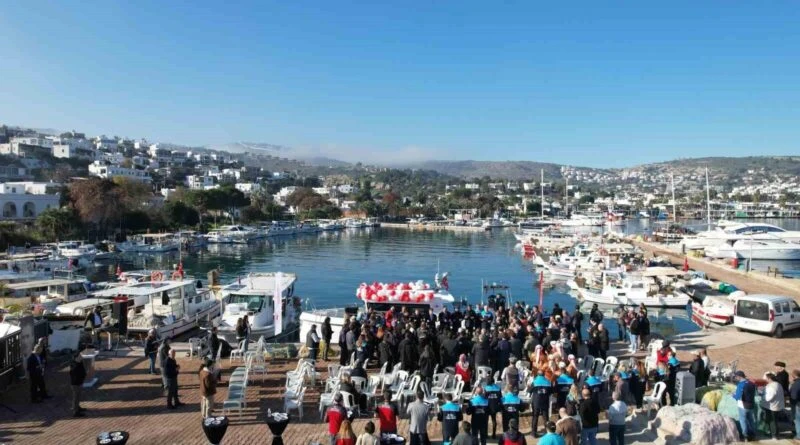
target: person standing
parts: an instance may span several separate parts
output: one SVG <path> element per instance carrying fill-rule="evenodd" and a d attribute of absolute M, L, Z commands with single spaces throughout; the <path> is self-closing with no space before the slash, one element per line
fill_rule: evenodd
<path fill-rule="evenodd" d="M 372 421 L 368 421 L 364 428 L 364 433 L 358 436 L 355 445 L 379 445 L 379 440 L 374 434 L 375 430 L 375 426 Z M 323 327 L 324 330 L 324 324 Z"/>
<path fill-rule="evenodd" d="M 581 443 L 584 445 L 597 445 L 597 441 L 596 436 L 598 431 L 600 407 L 593 397 L 590 389 L 584 388 L 582 391 L 582 399 L 579 406 L 579 413 L 581 420 L 582 427 L 581 436 Z"/>
<path fill-rule="evenodd" d="M 630 340 L 630 345 L 629 352 L 634 355 L 639 349 L 640 331 L 641 316 L 631 312 L 631 317 L 628 325 Z"/>
<path fill-rule="evenodd" d="M 487 376 L 485 384 L 483 387 L 483 392 L 485 397 L 488 402 L 488 409 L 487 413 L 488 417 L 492 422 L 492 439 L 496 439 L 497 422 L 496 415 L 502 412 L 502 405 L 501 401 L 502 397 L 502 393 L 501 389 L 494 381 L 492 376 Z"/>
<path fill-rule="evenodd" d="M 576 419 L 568 415 L 566 408 L 561 408 L 559 411 L 559 419 L 556 423 L 556 433 L 560 435 L 564 440 L 564 445 L 579 445 L 580 437 L 580 427 Z"/>
<path fill-rule="evenodd" d="M 220 341 L 217 334 L 217 327 L 212 327 L 209 333 L 208 341 L 207 342 L 209 350 L 209 356 L 212 362 L 218 359 L 217 355 L 219 351 L 220 345 Z"/>
<path fill-rule="evenodd" d="M 794 428 L 794 436 L 795 440 L 800 440 L 800 370 L 796 369 L 792 372 L 793 381 L 790 386 L 789 395 L 792 417 Z"/>
<path fill-rule="evenodd" d="M 510 421 L 516 419 L 518 423 L 520 414 L 525 408 L 518 394 L 518 387 L 510 388 L 510 392 L 505 393 L 501 399 L 502 409 L 502 422 L 504 431 L 508 431 Z"/>
<path fill-rule="evenodd" d="M 395 403 L 391 402 L 391 392 L 387 387 L 383 392 L 383 402 L 381 405 L 377 406 L 375 410 L 379 421 L 379 430 L 380 434 L 397 434 L 397 418 L 398 410 Z"/>
<path fill-rule="evenodd" d="M 151 329 L 148 333 L 145 342 L 145 346 L 144 351 L 146 356 L 149 360 L 149 374 L 157 374 L 156 367 L 156 360 L 157 352 L 159 347 L 155 331 Z"/>
<path fill-rule="evenodd" d="M 777 361 L 774 363 L 775 369 L 774 373 L 777 381 L 783 389 L 785 395 L 789 393 L 789 375 L 785 368 L 786 368 L 786 364 L 781 361 Z"/>
<path fill-rule="evenodd" d="M 705 379 L 706 373 L 704 362 L 702 358 L 699 350 L 695 350 L 697 351 L 693 351 L 694 358 L 690 366 L 689 372 L 695 377 L 696 385 L 697 388 L 701 387 L 706 386 L 707 383 Z"/>
<path fill-rule="evenodd" d="M 467 413 L 471 415 L 472 431 L 472 437 L 475 444 L 486 445 L 487 440 L 489 409 L 489 401 L 484 396 L 484 391 L 481 386 L 477 385 L 469 402 L 467 409 Z"/>
<path fill-rule="evenodd" d="M 356 437 L 352 429 L 350 420 L 345 419 L 341 424 L 336 437 L 335 445 L 355 445 L 356 441 Z"/>
<path fill-rule="evenodd" d="M 598 344 L 598 351 L 600 356 L 604 361 L 607 357 L 607 353 L 610 347 L 610 343 L 609 334 L 607 330 L 603 324 L 599 323 L 597 326 Z"/>
<path fill-rule="evenodd" d="M 524 435 L 519 432 L 518 425 L 518 419 L 514 418 L 509 421 L 507 430 L 503 434 L 500 439 L 498 443 L 500 445 L 526 445 L 526 441 Z"/>
<path fill-rule="evenodd" d="M 84 323 L 84 329 L 88 323 L 91 328 L 91 333 L 93 341 L 95 348 L 100 349 L 100 332 L 103 323 L 103 319 L 100 306 L 96 306 L 93 312 L 87 313 Z"/>
<path fill-rule="evenodd" d="M 243 350 L 245 355 L 247 355 L 250 336 L 251 332 L 251 328 L 248 315 L 245 315 L 242 322 L 244 331 L 244 345 Z"/>
<path fill-rule="evenodd" d="M 555 423 L 551 421 L 547 421 L 545 425 L 546 433 L 539 441 L 537 445 L 565 445 L 565 439 L 556 432 L 557 427 Z"/>
<path fill-rule="evenodd" d="M 309 331 L 306 336 L 306 346 L 309 351 L 309 359 L 316 360 L 317 356 L 317 352 L 319 348 L 319 337 L 316 331 L 317 327 L 314 323 Z"/>
<path fill-rule="evenodd" d="M 31 396 L 31 401 L 34 403 L 38 403 L 43 401 L 43 399 L 52 398 L 47 393 L 45 385 L 44 374 L 44 365 L 41 358 L 42 346 L 37 344 L 34 348 L 33 352 L 27 359 L 26 367 L 29 375 Z"/>
<path fill-rule="evenodd" d="M 762 405 L 764 409 L 766 422 L 773 440 L 777 440 L 779 435 L 777 419 L 784 410 L 785 406 L 785 398 L 783 388 L 774 373 L 768 373 L 764 376 L 768 383 L 764 390 Z"/>
<path fill-rule="evenodd" d="M 626 426 L 627 406 L 616 391 L 612 393 L 612 402 L 607 411 L 609 426 L 609 439 L 610 445 L 624 445 L 624 439 Z"/>
<path fill-rule="evenodd" d="M 324 341 L 324 345 L 322 347 L 322 354 L 323 360 L 327 361 L 330 348 L 330 344 L 332 337 L 333 332 L 332 327 L 330 321 L 330 317 L 326 317 L 323 323 L 321 328 L 322 340 Z"/>
<path fill-rule="evenodd" d="M 167 380 L 165 375 L 163 371 L 164 370 L 166 361 L 169 357 L 170 346 L 169 343 L 169 339 L 165 338 L 159 347 L 157 352 L 158 362 L 159 367 L 162 371 L 162 386 L 165 390 L 167 387 Z"/>
<path fill-rule="evenodd" d="M 70 380 L 72 391 L 72 409 L 74 417 L 84 417 L 86 410 L 80 406 L 80 398 L 83 384 L 87 373 L 80 353 L 76 353 L 70 365 Z"/>
<path fill-rule="evenodd" d="M 408 406 L 407 411 L 410 421 L 409 431 L 410 435 L 410 445 L 426 445 L 430 444 L 427 433 L 427 424 L 429 408 L 424 402 L 424 392 L 419 388 L 416 393 L 416 400 Z"/>
<path fill-rule="evenodd" d="M 199 373 L 201 394 L 201 413 L 203 418 L 209 417 L 213 414 L 214 401 L 214 397 L 216 393 L 217 385 L 217 379 L 212 370 L 213 362 L 210 358 L 206 358 L 204 364 Z"/>
<path fill-rule="evenodd" d="M 459 424 L 462 420 L 461 406 L 453 402 L 453 395 L 450 393 L 446 393 L 445 398 L 446 402 L 441 406 L 437 415 L 437 419 L 442 423 L 442 431 L 443 441 L 446 443 L 454 439 L 458 433 L 459 429 Z"/>
<path fill-rule="evenodd" d="M 167 393 L 167 409 L 174 409 L 184 404 L 178 400 L 178 375 L 180 367 L 175 360 L 176 349 L 169 349 L 168 356 L 164 362 L 164 367 L 161 369 L 166 383 L 165 386 Z"/>
<path fill-rule="evenodd" d="M 543 375 L 541 371 L 537 371 L 536 376 L 533 380 L 529 388 L 529 392 L 531 395 L 531 402 L 533 411 L 532 426 L 532 434 L 534 438 L 538 438 L 538 424 L 540 416 L 546 426 L 548 419 L 550 397 L 552 392 L 552 383 Z"/>
<path fill-rule="evenodd" d="M 330 439 L 330 445 L 336 445 L 337 435 L 342 424 L 347 418 L 347 411 L 342 407 L 343 397 L 341 393 L 337 393 L 334 397 L 333 404 L 326 412 L 325 419 L 328 423 L 328 432 Z"/>
<path fill-rule="evenodd" d="M 754 409 L 756 388 L 754 384 L 747 379 L 743 371 L 739 370 L 734 373 L 734 378 L 737 384 L 733 398 L 737 401 L 737 405 L 739 413 L 739 421 L 743 437 L 747 440 L 754 440 L 756 434 Z"/>
<path fill-rule="evenodd" d="M 460 426 L 460 430 L 459 432 L 450 444 L 451 445 L 477 445 L 477 442 L 473 438 L 471 434 L 471 426 L 470 422 L 466 421 L 462 421 Z"/>

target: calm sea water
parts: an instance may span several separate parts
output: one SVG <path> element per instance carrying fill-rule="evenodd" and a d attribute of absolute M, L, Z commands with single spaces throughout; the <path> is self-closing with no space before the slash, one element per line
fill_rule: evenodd
<path fill-rule="evenodd" d="M 409 231 L 404 229 L 372 228 L 270 239 L 247 245 L 212 245 L 200 251 L 184 255 L 183 263 L 187 273 L 204 278 L 209 270 L 220 268 L 223 282 L 230 282 L 250 272 L 283 271 L 297 273 L 299 278 L 295 292 L 317 308 L 341 306 L 358 303 L 354 293 L 361 282 L 423 280 L 432 283 L 437 270 L 450 272 L 450 289 L 456 298 L 465 298 L 471 303 L 481 302 L 481 282 L 496 282 L 510 285 L 513 300 L 538 305 L 539 292 L 533 265 L 515 249 L 516 242 L 511 230 L 497 230 L 489 232 Z M 653 330 L 668 335 L 696 330 L 687 310 L 651 311 Z M 556 303 L 572 311 L 577 302 L 563 282 L 547 283 L 544 293 L 544 306 L 548 309 Z M 123 270 L 164 267 L 170 267 L 177 262 L 177 255 L 163 256 L 128 256 L 121 263 Z M 93 271 L 94 279 L 102 279 L 114 273 L 116 263 Z M 616 323 L 611 319 L 605 324 L 616 334 Z M 613 318 L 611 307 L 607 309 L 607 318 Z"/>

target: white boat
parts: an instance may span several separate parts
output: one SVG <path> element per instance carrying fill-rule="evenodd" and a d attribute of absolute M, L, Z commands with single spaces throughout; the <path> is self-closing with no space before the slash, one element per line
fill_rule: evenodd
<path fill-rule="evenodd" d="M 800 243 L 796 243 L 777 240 L 760 240 L 740 239 L 740 240 L 725 242 L 705 249 L 705 255 L 714 258 L 741 258 L 759 260 L 800 260 Z"/>
<path fill-rule="evenodd" d="M 366 222 L 360 219 L 347 219 L 345 222 L 345 227 L 348 228 L 365 228 L 366 226 Z"/>
<path fill-rule="evenodd" d="M 631 277 L 615 272 L 604 272 L 602 290 L 599 292 L 588 289 L 582 289 L 578 290 L 580 297 L 587 302 L 612 305 L 638 306 L 642 304 L 649 307 L 686 307 L 690 301 L 689 295 L 681 293 L 661 293 L 660 288 L 655 282 L 652 276 Z"/>
<path fill-rule="evenodd" d="M 56 245 L 58 255 L 68 259 L 77 261 L 82 264 L 88 264 L 93 262 L 97 254 L 97 250 L 95 246 L 91 244 L 85 244 L 79 241 L 64 241 L 66 242 L 61 242 Z"/>
<path fill-rule="evenodd" d="M 319 220 L 318 223 L 321 230 L 326 231 L 333 231 L 340 230 L 344 228 L 343 224 L 340 223 L 336 220 Z"/>
<path fill-rule="evenodd" d="M 296 331 L 298 323 L 298 312 L 294 298 L 294 288 L 297 278 L 296 274 L 290 273 L 274 272 L 276 273 L 253 273 L 221 288 L 217 293 L 217 297 L 221 300 L 224 308 L 218 328 L 219 335 L 231 344 L 236 344 L 236 325 L 238 320 L 247 314 L 251 332 L 251 338 L 263 337 L 269 339 L 285 333 L 291 333 Z"/>
<path fill-rule="evenodd" d="M 312 325 L 317 325 L 318 331 L 326 317 L 330 317 L 333 334 L 332 338 L 337 339 L 345 320 L 353 316 L 358 316 L 359 309 L 366 311 L 372 309 L 378 312 L 386 312 L 389 308 L 394 307 L 400 311 L 404 306 L 412 310 L 419 308 L 426 314 L 430 307 L 437 316 L 446 306 L 454 302 L 454 298 L 445 287 L 438 285 L 431 286 L 421 281 L 408 283 L 375 283 L 368 285 L 363 283 L 356 291 L 356 296 L 363 304 L 363 308 L 359 305 L 355 307 L 347 308 L 343 307 L 327 309 L 313 309 L 302 312 L 300 316 L 300 338 L 303 342 Z"/>
<path fill-rule="evenodd" d="M 89 283 L 85 278 L 76 278 L 57 278 L 41 280 L 36 280 L 18 283 L 6 284 L 9 299 L 10 298 L 26 299 L 29 304 L 42 304 L 49 308 L 53 308 L 59 304 L 77 301 L 87 298 L 90 292 Z"/>
<path fill-rule="evenodd" d="M 268 237 L 283 236 L 288 236 L 293 235 L 297 233 L 297 227 L 293 224 L 288 222 L 280 221 L 274 221 L 269 224 L 263 224 L 262 229 L 266 228 Z"/>
<path fill-rule="evenodd" d="M 800 243 L 800 231 L 789 231 L 774 225 L 763 223 L 738 223 L 726 221 L 721 221 L 719 226 L 713 230 L 703 231 L 696 234 L 698 235 L 684 237 L 680 243 L 688 249 L 706 249 L 710 247 L 715 247 L 724 243 L 731 243 L 739 240 L 778 241 L 782 241 L 792 243 Z"/>
<path fill-rule="evenodd" d="M 692 302 L 692 314 L 706 321 L 722 325 L 726 325 L 732 323 L 734 314 L 735 302 L 731 300 L 724 299 L 717 297 L 708 297 L 702 303 L 696 302 Z"/>
<path fill-rule="evenodd" d="M 121 252 L 150 253 L 163 253 L 178 250 L 180 247 L 180 242 L 173 234 L 167 233 L 159 234 L 143 234 L 130 236 L 127 241 L 120 243 L 116 246 Z"/>
<path fill-rule="evenodd" d="M 314 233 L 318 233 L 322 231 L 321 227 L 315 222 L 311 221 L 302 221 L 297 227 L 297 233 L 307 234 Z"/>
<path fill-rule="evenodd" d="M 215 319 L 220 316 L 220 302 L 213 297 L 208 289 L 198 288 L 195 280 L 191 279 L 179 280 L 150 281 L 97 292 L 95 296 L 101 298 L 126 297 L 134 302 L 128 309 L 128 331 L 133 332 L 139 332 L 144 333 L 155 327 L 160 338 L 171 338 Z"/>
<path fill-rule="evenodd" d="M 566 227 L 579 227 L 602 226 L 604 222 L 604 218 L 601 216 L 592 215 L 576 213 L 573 213 L 569 219 L 564 219 L 559 221 L 559 225 Z"/>
<path fill-rule="evenodd" d="M 205 236 L 208 244 L 232 244 L 235 242 L 234 237 L 228 234 L 224 233 L 220 231 L 209 231 Z"/>
<path fill-rule="evenodd" d="M 235 244 L 246 244 L 256 238 L 257 234 L 255 230 L 241 225 L 224 225 L 217 229 L 221 234 L 230 238 Z"/>

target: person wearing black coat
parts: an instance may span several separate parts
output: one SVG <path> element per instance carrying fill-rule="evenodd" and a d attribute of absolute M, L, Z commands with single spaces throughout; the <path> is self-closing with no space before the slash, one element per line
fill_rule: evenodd
<path fill-rule="evenodd" d="M 218 357 L 217 356 L 218 350 L 219 352 L 220 341 L 217 334 L 217 327 L 212 327 L 208 338 L 207 343 L 209 350 L 209 354 L 212 361 L 216 361 Z"/>
<path fill-rule="evenodd" d="M 479 342 L 473 346 L 472 354 L 475 368 L 482 366 L 490 366 L 490 347 L 488 338 L 486 336 L 482 336 Z"/>
<path fill-rule="evenodd" d="M 597 334 L 599 338 L 599 345 L 598 343 L 600 357 L 604 360 L 606 359 L 608 350 L 610 349 L 610 342 L 609 335 L 608 331 L 602 323 L 598 324 L 598 329 Z"/>
<path fill-rule="evenodd" d="M 324 341 L 324 345 L 322 355 L 323 360 L 327 361 L 330 348 L 330 344 L 332 337 L 333 332 L 332 327 L 330 323 L 330 317 L 326 317 L 322 325 L 321 330 L 322 338 Z"/>
<path fill-rule="evenodd" d="M 398 347 L 400 359 L 402 364 L 402 368 L 410 373 L 412 373 L 417 370 L 419 359 L 418 345 L 413 341 L 413 336 L 409 331 L 400 343 Z"/>
<path fill-rule="evenodd" d="M 341 329 L 339 337 L 338 342 L 340 349 L 340 365 L 345 366 L 349 364 L 350 354 L 353 352 L 348 349 L 346 340 L 348 331 L 349 331 L 349 327 L 346 323 Z"/>
<path fill-rule="evenodd" d="M 383 339 L 378 346 L 378 350 L 379 360 L 381 364 L 386 363 L 387 370 L 391 370 L 395 364 L 393 358 L 392 348 L 386 336 L 385 335 Z"/>
<path fill-rule="evenodd" d="M 698 387 L 706 386 L 707 383 L 705 379 L 706 374 L 705 370 L 705 366 L 703 361 L 700 355 L 699 351 L 693 351 L 694 358 L 690 366 L 689 371 L 695 377 L 696 385 L 694 386 Z"/>
<path fill-rule="evenodd" d="M 164 363 L 163 373 L 165 377 L 167 394 L 167 409 L 174 409 L 182 405 L 178 398 L 178 375 L 180 367 L 175 360 L 175 349 L 170 349 L 167 358 Z"/>
<path fill-rule="evenodd" d="M 31 401 L 34 403 L 38 403 L 47 398 L 52 398 L 47 393 L 45 385 L 44 374 L 44 366 L 41 358 L 41 354 L 43 349 L 41 345 L 37 345 L 34 349 L 32 354 L 27 359 L 26 366 L 29 376 L 30 383 Z"/>
<path fill-rule="evenodd" d="M 455 366 L 455 364 L 458 359 L 458 344 L 454 333 L 451 332 L 448 337 L 441 343 L 440 352 L 440 359 L 443 367 L 450 367 Z"/>
<path fill-rule="evenodd" d="M 427 340 L 423 341 L 422 352 L 419 358 L 419 368 L 420 374 L 430 389 L 432 383 L 433 376 L 437 361 L 432 346 L 428 343 Z"/>
<path fill-rule="evenodd" d="M 81 392 L 87 373 L 80 353 L 76 353 L 70 365 L 70 382 L 72 390 L 72 411 L 74 417 L 81 417 L 85 416 L 85 409 L 80 406 L 80 398 Z"/>
<path fill-rule="evenodd" d="M 509 363 L 509 359 L 511 355 L 511 347 L 509 342 L 507 338 L 507 334 L 503 333 L 501 339 L 497 342 L 496 357 L 494 372 L 500 371 Z"/>
<path fill-rule="evenodd" d="M 521 339 L 515 335 L 509 339 L 510 348 L 512 356 L 519 358 L 523 357 L 523 343 Z"/>

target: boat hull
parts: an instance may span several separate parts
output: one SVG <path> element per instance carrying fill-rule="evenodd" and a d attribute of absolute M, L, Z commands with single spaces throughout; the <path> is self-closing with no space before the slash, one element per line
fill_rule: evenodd
<path fill-rule="evenodd" d="M 711 322 L 722 325 L 726 325 L 732 323 L 733 319 L 733 316 L 722 311 L 716 310 L 712 308 L 707 308 L 696 302 L 692 302 L 692 314 L 705 321 Z"/>
<path fill-rule="evenodd" d="M 676 295 L 670 296 L 660 295 L 643 297 L 637 296 L 622 296 L 610 295 L 606 293 L 598 293 L 584 289 L 579 291 L 579 295 L 584 301 L 594 303 L 610 305 L 638 306 L 643 305 L 647 307 L 676 308 L 684 308 L 690 303 L 690 298 L 686 295 Z"/>

